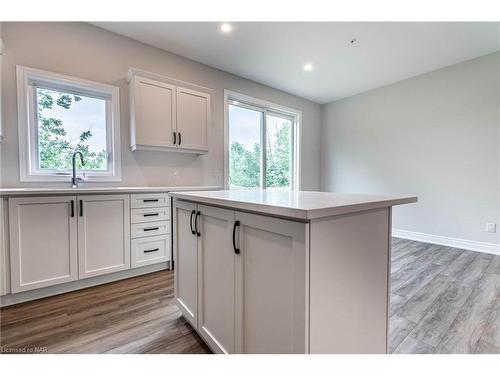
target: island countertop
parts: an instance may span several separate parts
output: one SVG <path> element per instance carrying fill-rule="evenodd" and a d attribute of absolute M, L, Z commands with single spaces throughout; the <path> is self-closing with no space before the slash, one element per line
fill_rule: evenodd
<path fill-rule="evenodd" d="M 417 202 L 417 196 L 391 196 L 326 192 L 304 191 L 244 190 L 219 190 L 217 191 L 171 192 L 170 195 L 176 198 L 204 204 L 212 205 L 250 212 L 305 221 L 338 215 Z"/>

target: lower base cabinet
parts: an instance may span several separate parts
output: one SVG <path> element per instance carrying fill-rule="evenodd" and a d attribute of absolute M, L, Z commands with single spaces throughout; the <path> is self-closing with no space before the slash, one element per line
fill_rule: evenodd
<path fill-rule="evenodd" d="M 239 353 L 306 353 L 308 349 L 306 345 L 307 336 L 306 323 L 306 255 L 308 251 L 305 241 L 307 224 L 239 212 L 235 212 L 235 219 L 240 225 L 235 234 L 239 234 L 239 238 L 235 238 L 235 243 L 239 245 L 239 253 L 236 257 L 236 286 L 237 290 L 236 313 L 236 333 Z"/>
<path fill-rule="evenodd" d="M 15 198 L 9 199 L 9 221 L 11 292 L 16 293 L 73 281 L 78 279 L 77 240 L 77 227 L 76 196 L 62 196 L 58 197 L 37 197 Z"/>
<path fill-rule="evenodd" d="M 143 238 L 132 239 L 131 244 L 131 267 L 135 268 L 157 263 L 169 261 L 170 259 L 171 246 L 170 235 L 162 235 L 158 236 L 154 236 Z"/>
<path fill-rule="evenodd" d="M 91 196 L 78 196 L 78 244 L 79 266 L 79 278 L 81 279 L 130 269 L 130 212 L 128 195 L 93 195 Z"/>
<path fill-rule="evenodd" d="M 170 261 L 171 257 L 170 203 L 166 193 L 145 194 L 109 194 L 25 197 L 8 197 L 8 213 L 10 268 L 10 293 L 17 293 L 56 285 Z M 1 273 L 2 282 L 0 286 L 5 289 L 4 272 Z"/>
<path fill-rule="evenodd" d="M 174 245 L 176 300 L 185 317 L 215 352 L 222 353 L 305 353 L 307 349 L 306 314 L 306 245 L 305 240 L 307 224 L 249 214 L 176 200 L 174 210 Z"/>
<path fill-rule="evenodd" d="M 237 352 L 235 331 L 236 315 L 236 269 L 235 265 L 236 259 L 231 239 L 234 222 L 234 211 L 205 206 L 198 206 L 200 213 L 196 231 L 200 234 L 198 244 L 198 332 L 212 348 L 222 353 L 233 353 Z"/>

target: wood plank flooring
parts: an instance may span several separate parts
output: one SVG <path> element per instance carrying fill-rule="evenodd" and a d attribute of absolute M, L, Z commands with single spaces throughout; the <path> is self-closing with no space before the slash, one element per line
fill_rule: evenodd
<path fill-rule="evenodd" d="M 500 256 L 486 254 L 395 238 L 393 240 L 391 285 L 390 353 L 500 353 Z"/>
<path fill-rule="evenodd" d="M 173 301 L 173 271 L 163 271 L 0 309 L 0 343 L 3 353 L 34 350 L 51 353 L 211 353 L 209 349 L 180 314 Z M 500 256 L 496 256 L 400 239 L 393 239 L 392 262 L 390 353 L 500 353 Z"/>
<path fill-rule="evenodd" d="M 0 344 L 4 353 L 9 349 L 37 348 L 43 352 L 46 347 L 47 353 L 210 353 L 210 349 L 193 331 L 191 327 L 181 315 L 173 300 L 173 271 L 161 271 L 155 273 L 21 304 L 1 309 Z"/>

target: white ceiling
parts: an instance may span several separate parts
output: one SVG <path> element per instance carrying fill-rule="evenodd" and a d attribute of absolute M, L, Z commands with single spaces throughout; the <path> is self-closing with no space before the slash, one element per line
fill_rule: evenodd
<path fill-rule="evenodd" d="M 320 103 L 326 103 L 463 61 L 500 50 L 500 23 L 417 23 L 299 22 L 286 23 L 266 22 L 232 23 L 233 31 L 225 35 L 220 30 L 220 23 L 206 22 L 99 22 L 94 25 L 208 65 L 311 100 Z M 303 64 L 311 62 L 315 68 L 310 72 L 303 71 Z M 352 47 L 349 42 L 354 37 L 358 42 Z"/>

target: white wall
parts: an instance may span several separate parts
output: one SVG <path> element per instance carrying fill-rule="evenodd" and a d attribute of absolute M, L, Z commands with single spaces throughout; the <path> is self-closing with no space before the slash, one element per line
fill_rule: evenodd
<path fill-rule="evenodd" d="M 500 244 L 500 234 L 485 233 L 485 222 L 500 222 L 500 52 L 452 66 L 328 104 L 322 108 L 321 163 L 323 190 L 392 194 L 417 195 L 419 200 L 417 204 L 398 207 L 394 210 L 394 228 L 417 232 L 495 244 Z"/>
<path fill-rule="evenodd" d="M 87 24 L 79 23 L 5 23 L 1 26 L 5 47 L 2 70 L 3 96 L 2 101 L 5 138 L 1 150 L 2 173 L 0 182 L 2 187 L 31 186 L 19 180 L 15 66 L 19 64 L 119 86 L 121 101 L 122 161 L 122 185 L 135 186 L 158 186 L 214 184 L 223 185 L 223 89 L 228 89 L 301 110 L 303 114 L 302 161 L 302 189 L 307 190 L 319 189 L 320 183 L 319 169 L 320 155 L 319 146 L 321 105 L 253 82 L 132 40 Z M 128 97 L 126 74 L 129 66 L 135 67 L 194 83 L 214 89 L 212 97 L 212 124 L 209 155 L 201 156 L 140 151 L 130 152 Z"/>

